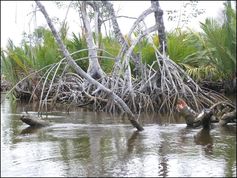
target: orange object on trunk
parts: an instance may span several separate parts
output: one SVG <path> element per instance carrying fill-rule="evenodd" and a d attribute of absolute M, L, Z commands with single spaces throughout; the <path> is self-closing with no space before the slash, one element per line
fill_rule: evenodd
<path fill-rule="evenodd" d="M 182 99 L 179 98 L 177 101 L 176 108 L 180 113 L 180 110 L 185 109 L 183 108 L 187 107 L 187 103 Z"/>

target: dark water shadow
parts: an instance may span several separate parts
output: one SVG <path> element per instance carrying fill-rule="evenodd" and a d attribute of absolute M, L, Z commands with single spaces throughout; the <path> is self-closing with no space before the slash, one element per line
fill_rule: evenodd
<path fill-rule="evenodd" d="M 27 128 L 23 129 L 20 133 L 21 135 L 28 134 L 32 134 L 36 133 L 40 130 L 42 130 L 40 129 L 44 127 L 38 127 L 28 126 Z"/>
<path fill-rule="evenodd" d="M 211 135 L 210 134 L 210 129 L 203 129 L 205 128 L 201 129 L 195 136 L 194 134 L 194 142 L 198 145 L 199 145 L 203 146 L 203 150 L 204 150 L 206 154 L 213 154 L 213 139 Z"/>
<path fill-rule="evenodd" d="M 220 127 L 220 132 L 223 134 L 236 136 L 237 131 L 236 128 L 236 124 L 230 124 L 232 125 L 227 125 Z"/>
<path fill-rule="evenodd" d="M 139 131 L 135 130 L 137 131 L 134 131 L 130 137 L 127 142 L 127 152 L 129 153 L 133 152 L 134 148 L 137 144 L 138 137 L 139 135 Z"/>
<path fill-rule="evenodd" d="M 143 134 L 143 133 L 138 131 L 134 131 L 131 135 L 127 141 L 127 151 L 124 155 L 124 157 L 127 157 L 134 154 L 137 150 L 144 148 L 144 145 L 141 144 L 144 144 L 143 139 L 145 139 L 146 138 L 142 136 Z M 162 177 L 166 177 L 167 176 L 169 171 L 168 170 L 168 162 L 169 160 L 167 156 L 166 157 L 167 147 L 167 141 L 161 141 L 159 145 L 158 146 L 159 162 L 157 166 L 159 168 L 157 174 Z"/>

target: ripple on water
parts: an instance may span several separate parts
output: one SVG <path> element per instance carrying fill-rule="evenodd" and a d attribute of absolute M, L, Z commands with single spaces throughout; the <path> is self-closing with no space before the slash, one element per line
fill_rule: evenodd
<path fill-rule="evenodd" d="M 185 124 L 171 123 L 173 124 L 158 124 L 149 121 L 149 124 L 144 124 L 145 131 L 141 132 L 137 132 L 128 121 L 124 122 L 119 118 L 108 119 L 108 115 L 91 112 L 85 112 L 81 110 L 72 114 L 65 116 L 65 113 L 53 113 L 47 118 L 55 123 L 51 126 L 35 130 L 31 130 L 21 133 L 27 127 L 17 119 L 23 110 L 24 105 L 19 105 L 17 109 L 10 109 L 9 103 L 4 103 L 1 118 L 1 175 L 13 177 L 22 176 L 26 177 L 61 176 L 67 177 L 90 176 L 143 177 L 147 176 L 156 177 L 160 176 L 165 177 L 189 177 L 193 176 L 197 177 L 201 176 L 208 177 L 236 177 L 236 127 L 231 126 L 227 128 L 223 129 L 216 127 L 209 132 L 202 131 L 201 129 L 187 129 Z M 212 145 L 209 150 L 208 144 Z"/>

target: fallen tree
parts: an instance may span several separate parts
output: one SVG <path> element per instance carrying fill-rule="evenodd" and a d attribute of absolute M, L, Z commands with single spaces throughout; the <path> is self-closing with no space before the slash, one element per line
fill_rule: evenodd
<path fill-rule="evenodd" d="M 187 126 L 192 127 L 197 127 L 201 126 L 204 128 L 210 128 L 211 124 L 212 123 L 219 122 L 220 127 L 221 126 L 224 126 L 228 124 L 229 123 L 236 123 L 236 110 L 234 106 L 227 103 L 220 102 L 215 104 L 209 108 L 206 108 L 202 110 L 203 111 L 199 113 L 195 112 L 192 108 L 190 108 L 184 100 L 179 98 L 177 102 L 177 103 L 176 107 L 178 111 L 184 118 L 187 125 Z M 225 105 L 223 104 L 227 104 L 232 107 L 225 106 L 222 110 L 213 110 L 219 105 Z"/>

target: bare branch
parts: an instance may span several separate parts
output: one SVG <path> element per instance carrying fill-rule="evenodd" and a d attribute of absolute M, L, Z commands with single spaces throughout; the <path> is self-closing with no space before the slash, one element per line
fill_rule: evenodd
<path fill-rule="evenodd" d="M 108 97 L 111 97 L 112 100 L 118 103 L 118 105 L 122 107 L 123 109 L 130 117 L 128 117 L 129 120 L 133 126 L 137 128 L 137 130 L 141 131 L 144 130 L 142 126 L 135 120 L 135 116 L 134 115 L 129 108 L 121 98 L 112 91 L 104 86 L 102 84 L 95 80 L 89 75 L 80 68 L 72 58 L 69 53 L 62 41 L 58 33 L 53 25 L 51 20 L 43 5 L 38 1 L 35 1 L 37 5 L 40 9 L 44 16 L 54 36 L 60 48 L 68 63 L 77 73 L 78 74 L 84 78 L 92 84 L 93 84 L 108 94 Z"/>

